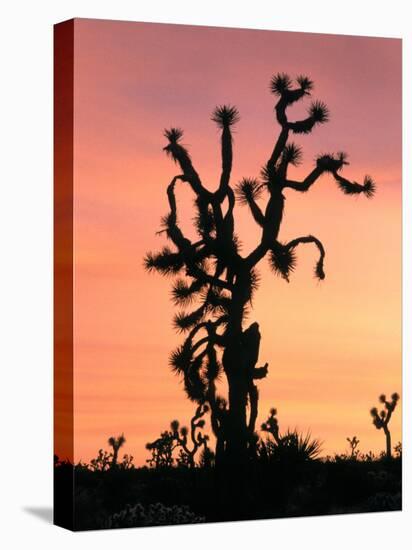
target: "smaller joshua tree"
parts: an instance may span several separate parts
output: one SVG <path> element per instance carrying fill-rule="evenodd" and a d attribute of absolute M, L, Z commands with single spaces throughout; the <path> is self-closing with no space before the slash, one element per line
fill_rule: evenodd
<path fill-rule="evenodd" d="M 135 466 L 133 462 L 134 458 L 134 456 L 133 455 L 125 454 L 122 461 L 119 465 L 120 469 L 125 470 L 130 470 L 135 468 Z"/>
<path fill-rule="evenodd" d="M 102 450 L 104 449 L 99 449 L 97 457 L 92 459 L 90 462 L 90 469 L 97 472 L 97 471 L 104 472 L 108 470 L 111 466 L 112 461 L 113 457 L 112 453 L 107 453 L 109 452 Z"/>
<path fill-rule="evenodd" d="M 395 453 L 395 457 L 398 458 L 402 458 L 402 444 L 403 443 L 399 442 L 395 445 L 394 449 Z"/>
<path fill-rule="evenodd" d="M 179 429 L 179 425 L 178 421 L 174 421 L 171 426 L 174 428 L 174 437 L 177 443 L 177 447 L 180 447 L 179 457 L 177 461 L 179 465 L 186 465 L 190 467 L 195 467 L 195 457 L 199 449 L 203 446 L 203 454 L 207 455 L 209 450 L 207 444 L 209 437 L 200 431 L 205 425 L 205 421 L 202 417 L 209 411 L 209 407 L 205 404 L 201 404 L 196 409 L 195 414 L 192 418 L 190 424 L 190 431 L 184 426 Z M 191 443 L 191 449 L 188 444 L 189 436 Z"/>
<path fill-rule="evenodd" d="M 377 408 L 375 407 L 370 410 L 374 425 L 378 430 L 383 429 L 386 439 L 386 456 L 388 459 L 391 458 L 391 435 L 388 426 L 393 413 L 399 400 L 399 394 L 395 393 L 391 395 L 391 401 L 387 401 L 386 397 L 383 393 L 379 398 L 379 401 L 385 406 L 379 413 Z"/>
<path fill-rule="evenodd" d="M 279 427 L 278 420 L 276 416 L 278 411 L 274 408 L 270 408 L 270 414 L 267 420 L 261 426 L 261 430 L 270 433 L 273 437 L 276 443 L 279 444 L 281 440 L 279 432 Z"/>
<path fill-rule="evenodd" d="M 173 452 L 177 445 L 174 436 L 174 429 L 176 420 L 171 423 L 172 431 L 166 430 L 160 433 L 160 437 L 153 441 L 146 444 L 146 449 L 151 452 L 151 458 L 146 460 L 150 467 L 161 468 L 168 468 L 173 466 L 174 461 Z"/>
<path fill-rule="evenodd" d="M 111 468 L 115 468 L 117 466 L 119 449 L 123 446 L 126 441 L 124 434 L 119 435 L 117 438 L 113 436 L 108 439 L 108 443 L 113 449 L 113 457 L 111 463 Z"/>
<path fill-rule="evenodd" d="M 108 444 L 113 448 L 113 452 L 108 452 L 102 449 L 99 450 L 96 458 L 93 458 L 88 466 L 92 471 L 106 472 L 107 470 L 111 470 L 117 467 L 123 470 L 133 469 L 134 467 L 133 461 L 134 457 L 131 455 L 125 454 L 122 461 L 118 463 L 118 455 L 119 449 L 123 446 L 126 440 L 123 434 L 117 438 L 112 436 L 108 440 Z"/>
<path fill-rule="evenodd" d="M 170 425 L 170 430 L 163 431 L 159 438 L 152 442 L 146 444 L 146 449 L 151 451 L 152 457 L 146 461 L 150 464 L 149 465 L 157 468 L 162 467 L 170 467 L 174 465 L 175 459 L 173 455 L 176 448 L 180 450 L 176 461 L 179 466 L 187 466 L 192 468 L 196 466 L 195 458 L 199 450 L 202 449 L 201 462 L 207 462 L 209 465 L 213 460 L 214 456 L 207 444 L 209 437 L 201 432 L 205 425 L 205 421 L 202 417 L 210 410 L 207 404 L 200 404 L 196 409 L 195 413 L 190 422 L 190 430 L 184 426 L 180 427 L 179 420 L 173 420 Z"/>
<path fill-rule="evenodd" d="M 356 460 L 357 457 L 359 453 L 359 449 L 357 449 L 358 446 L 360 441 L 359 440 L 356 436 L 351 437 L 353 438 L 347 437 L 346 440 L 348 441 L 350 448 L 350 458 Z"/>

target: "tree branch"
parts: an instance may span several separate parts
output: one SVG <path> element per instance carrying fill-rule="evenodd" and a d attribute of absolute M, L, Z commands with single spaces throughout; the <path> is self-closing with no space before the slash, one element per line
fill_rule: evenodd
<path fill-rule="evenodd" d="M 337 171 L 333 172 L 334 177 L 340 188 L 344 193 L 350 195 L 359 194 L 363 193 L 367 198 L 372 198 L 376 191 L 376 185 L 370 176 L 365 176 L 363 185 L 356 182 L 352 182 L 342 177 Z"/>
<path fill-rule="evenodd" d="M 198 174 L 194 168 L 189 154 L 186 148 L 179 143 L 180 140 L 183 136 L 183 131 L 178 128 L 172 128 L 169 130 L 165 130 L 164 135 L 169 140 L 169 144 L 164 149 L 180 166 L 183 172 L 184 177 L 184 181 L 188 181 L 195 193 L 200 196 L 211 196 L 211 194 L 202 184 Z"/>
<path fill-rule="evenodd" d="M 187 265 L 187 274 L 203 282 L 211 284 L 211 286 L 214 286 L 228 290 L 232 292 L 233 288 L 233 285 L 226 281 L 222 280 L 207 273 L 198 266 L 194 264 L 191 265 Z"/>
<path fill-rule="evenodd" d="M 321 241 L 312 235 L 301 237 L 294 239 L 285 245 L 285 248 L 289 250 L 296 248 L 299 244 L 314 243 L 319 250 L 320 256 L 315 268 L 315 274 L 318 279 L 322 280 L 326 277 L 323 269 L 323 265 L 325 254 L 325 250 Z"/>
<path fill-rule="evenodd" d="M 212 115 L 212 120 L 222 129 L 221 142 L 222 171 L 221 175 L 219 188 L 215 195 L 221 203 L 224 200 L 229 183 L 232 166 L 233 155 L 231 127 L 239 121 L 239 114 L 236 107 L 225 105 L 216 107 Z"/>
<path fill-rule="evenodd" d="M 268 168 L 276 166 L 275 165 L 283 151 L 288 139 L 289 131 L 288 127 L 283 127 L 279 135 L 271 155 L 266 165 Z"/>
<path fill-rule="evenodd" d="M 308 174 L 308 176 L 301 182 L 291 180 L 286 180 L 283 186 L 285 188 L 291 188 L 297 191 L 304 192 L 308 191 L 309 189 L 317 180 L 323 173 L 325 170 L 317 166 Z"/>

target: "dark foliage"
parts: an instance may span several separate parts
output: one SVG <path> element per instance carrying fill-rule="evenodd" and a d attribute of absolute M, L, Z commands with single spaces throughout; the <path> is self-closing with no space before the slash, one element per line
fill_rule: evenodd
<path fill-rule="evenodd" d="M 223 128 L 228 127 L 237 123 L 240 119 L 238 111 L 236 108 L 237 107 L 224 105 L 216 108 L 213 113 L 211 118 L 219 127 Z"/>
<path fill-rule="evenodd" d="M 212 466 L 214 459 L 214 453 L 209 449 L 208 445 L 209 437 L 201 431 L 205 428 L 204 416 L 209 410 L 208 406 L 204 404 L 197 407 L 195 413 L 190 422 L 190 429 L 180 425 L 177 420 L 172 421 L 170 425 L 170 429 L 161 433 L 160 437 L 146 445 L 146 449 L 151 452 L 151 458 L 146 461 L 151 467 L 158 468 L 170 468 L 174 466 L 186 466 L 192 468 L 197 467 L 196 460 L 198 454 L 200 466 Z"/>
<path fill-rule="evenodd" d="M 194 468 L 183 465 L 169 468 L 148 468 L 93 470 L 86 465 L 79 464 L 74 467 L 70 463 L 55 461 L 55 483 L 58 488 L 75 480 L 75 530 L 155 525 L 248 519 L 257 519 L 395 510 L 401 510 L 401 493 L 402 463 L 401 458 L 387 459 L 319 460 L 288 461 L 270 460 L 263 454 L 250 466 L 247 475 L 248 498 L 241 517 L 233 515 L 226 502 L 220 500 L 219 485 L 221 481 L 215 469 L 209 464 Z M 238 483 L 242 481 L 235 470 Z"/>

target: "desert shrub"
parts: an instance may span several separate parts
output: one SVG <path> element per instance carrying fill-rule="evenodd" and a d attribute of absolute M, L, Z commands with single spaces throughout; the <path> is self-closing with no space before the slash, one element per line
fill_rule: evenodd
<path fill-rule="evenodd" d="M 261 442 L 261 446 L 264 446 L 265 450 L 261 449 L 261 453 L 265 453 L 268 460 L 273 462 L 294 463 L 299 463 L 317 459 L 321 451 L 321 442 L 317 439 L 312 439 L 311 433 L 304 434 L 300 433 L 296 430 L 291 431 L 289 429 L 285 434 L 279 437 L 277 442 L 268 439 L 264 442 Z"/>
<path fill-rule="evenodd" d="M 168 507 L 160 503 L 145 505 L 138 503 L 133 506 L 127 505 L 123 510 L 108 517 L 104 523 L 104 528 L 117 528 L 128 527 L 149 526 L 170 525 L 181 524 L 200 523 L 205 521 L 204 516 L 199 516 L 192 512 L 188 506 L 178 506 L 176 505 Z"/>

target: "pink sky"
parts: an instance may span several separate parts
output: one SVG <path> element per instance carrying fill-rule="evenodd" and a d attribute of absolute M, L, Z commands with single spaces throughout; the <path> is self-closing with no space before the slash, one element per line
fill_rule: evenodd
<path fill-rule="evenodd" d="M 375 199 L 344 196 L 326 175 L 305 195 L 288 190 L 281 239 L 314 233 L 326 247 L 326 280 L 319 285 L 312 276 L 316 253 L 309 247 L 298 250 L 298 267 L 289 285 L 271 274 L 265 261 L 260 266 L 262 280 L 250 321 L 258 320 L 262 334 L 260 361 L 269 363 L 269 377 L 260 384 L 260 425 L 272 405 L 278 408 L 281 429 L 297 426 L 324 440 L 324 454 L 344 450 L 347 436 L 358 435 L 361 449 L 379 451 L 384 447 L 383 435 L 374 428 L 368 412 L 380 393 L 401 392 L 401 41 L 390 39 L 86 20 L 75 20 L 75 204 L 74 208 L 75 270 L 75 459 L 90 460 L 111 435 L 126 433 L 125 452 L 132 453 L 140 465 L 148 457 L 144 446 L 175 418 L 187 425 L 193 408 L 167 364 L 169 353 L 183 338 L 172 330 L 173 305 L 170 300 L 170 280 L 143 271 L 143 254 L 165 245 L 165 237 L 155 236 L 161 216 L 167 212 L 166 187 L 178 170 L 162 151 L 164 127 L 179 126 L 185 130 L 185 141 L 204 184 L 213 189 L 219 177 L 219 133 L 209 116 L 216 104 L 235 103 L 242 116 L 235 133 L 233 183 L 245 176 L 256 176 L 269 154 L 279 130 L 273 116 L 274 99 L 267 87 L 273 73 L 285 71 L 293 77 L 304 72 L 316 82 L 313 97 L 324 100 L 330 108 L 332 121 L 295 140 L 304 147 L 304 160 L 295 177 L 308 173 L 318 152 L 348 151 L 350 163 L 344 176 L 361 181 L 366 172 L 379 184 Z M 247 251 L 259 236 L 246 207 L 236 206 L 237 227 Z M 190 193 L 181 186 L 179 204 L 187 228 L 192 214 Z M 401 438 L 400 409 L 392 420 L 394 444 Z M 290 111 L 298 117 L 305 106 Z"/>

